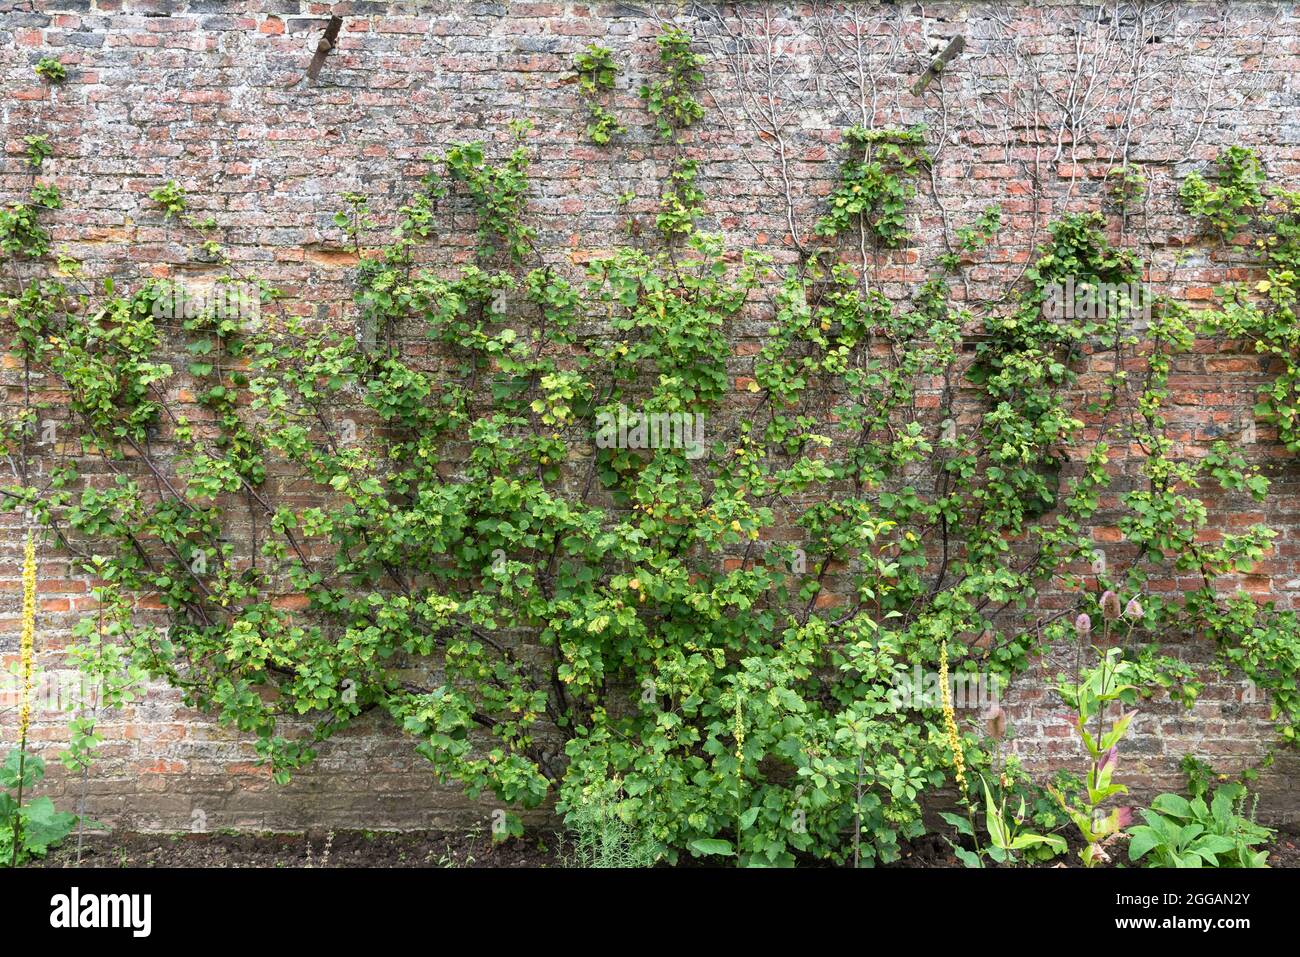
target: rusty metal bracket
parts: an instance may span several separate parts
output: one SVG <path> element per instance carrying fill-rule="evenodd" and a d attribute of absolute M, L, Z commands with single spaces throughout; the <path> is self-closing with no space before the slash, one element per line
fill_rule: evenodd
<path fill-rule="evenodd" d="M 329 52 L 337 46 L 337 39 L 344 19 L 339 16 L 332 16 L 326 27 L 324 34 L 318 43 L 314 56 L 307 70 L 307 75 L 309 79 L 314 81 L 318 77 L 324 61 Z"/>

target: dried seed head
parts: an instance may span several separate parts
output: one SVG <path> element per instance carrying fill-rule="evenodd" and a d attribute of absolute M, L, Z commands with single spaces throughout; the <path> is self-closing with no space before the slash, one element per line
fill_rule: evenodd
<path fill-rule="evenodd" d="M 1101 602 L 1101 606 L 1103 614 L 1106 620 L 1111 621 L 1118 619 L 1121 615 L 1121 605 L 1118 595 L 1112 591 L 1108 590 L 1102 595 Z"/>

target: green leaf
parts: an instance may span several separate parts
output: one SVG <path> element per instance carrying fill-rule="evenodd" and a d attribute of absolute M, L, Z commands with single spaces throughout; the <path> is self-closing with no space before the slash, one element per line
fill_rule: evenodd
<path fill-rule="evenodd" d="M 702 856 L 734 856 L 733 846 L 729 841 L 709 838 L 700 838 L 690 842 L 687 848 Z"/>
<path fill-rule="evenodd" d="M 1067 844 L 1064 839 L 1056 835 L 1042 835 L 1030 833 L 1024 833 L 1019 835 L 1012 841 L 1009 849 L 1018 850 L 1033 846 L 1046 845 L 1058 853 L 1063 853 L 1067 848 Z"/>
<path fill-rule="evenodd" d="M 1172 794 L 1162 794 L 1152 801 L 1151 807 L 1159 812 L 1181 818 L 1191 817 L 1191 810 L 1189 802 L 1181 796 Z"/>
<path fill-rule="evenodd" d="M 955 855 L 963 864 L 966 868 L 983 868 L 983 863 L 979 856 L 973 852 L 960 847 L 954 846 L 953 849 Z"/>
<path fill-rule="evenodd" d="M 959 833 L 970 837 L 974 837 L 974 831 L 968 818 L 964 816 L 950 812 L 940 812 L 940 817 L 945 821 L 956 829 Z"/>
<path fill-rule="evenodd" d="M 1201 852 L 1206 852 L 1215 856 L 1233 851 L 1236 846 L 1235 841 L 1223 836 L 1210 834 L 1201 837 L 1192 845 L 1192 849 Z"/>
<path fill-rule="evenodd" d="M 1161 844 L 1161 839 L 1155 830 L 1146 826 L 1139 825 L 1132 827 L 1129 831 L 1130 838 L 1128 852 L 1129 858 L 1132 862 L 1139 860 L 1153 848 Z"/>

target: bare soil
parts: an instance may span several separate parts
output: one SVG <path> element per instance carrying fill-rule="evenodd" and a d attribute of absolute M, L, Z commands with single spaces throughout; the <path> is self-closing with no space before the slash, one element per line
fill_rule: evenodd
<path fill-rule="evenodd" d="M 314 867 L 347 868 L 369 867 L 398 868 L 475 867 L 498 868 L 558 867 L 559 863 L 554 836 L 536 837 L 493 845 L 489 835 L 459 834 L 440 832 L 387 832 L 349 831 L 332 834 L 168 834 L 122 832 L 86 835 L 79 857 L 75 835 L 34 866 L 48 867 L 151 868 L 188 867 L 211 868 L 295 868 Z"/>

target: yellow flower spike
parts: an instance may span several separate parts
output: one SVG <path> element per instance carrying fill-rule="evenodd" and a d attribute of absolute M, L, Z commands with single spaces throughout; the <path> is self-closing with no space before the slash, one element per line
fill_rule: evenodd
<path fill-rule="evenodd" d="M 942 701 L 942 705 L 947 741 L 952 752 L 956 781 L 964 796 L 967 790 L 964 763 L 964 754 L 962 749 L 954 712 L 949 681 L 948 661 L 946 641 L 940 645 L 939 677 Z"/>
<path fill-rule="evenodd" d="M 736 758 L 739 764 L 743 766 L 744 756 L 743 747 L 745 736 L 742 712 L 743 710 L 741 697 L 738 693 L 736 699 L 735 717 L 733 733 L 736 743 Z"/>
<path fill-rule="evenodd" d="M 31 697 L 34 660 L 34 643 L 36 604 L 36 575 L 37 571 L 34 534 L 29 530 L 25 543 L 24 562 L 22 575 L 23 597 L 19 653 L 20 661 L 21 700 L 19 718 L 19 741 L 25 743 L 19 747 L 24 747 L 31 720 Z"/>

